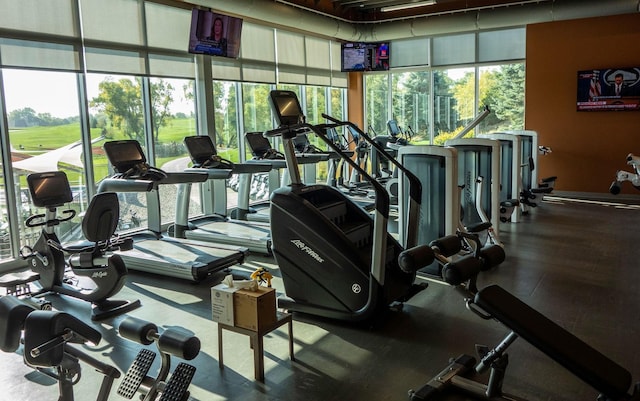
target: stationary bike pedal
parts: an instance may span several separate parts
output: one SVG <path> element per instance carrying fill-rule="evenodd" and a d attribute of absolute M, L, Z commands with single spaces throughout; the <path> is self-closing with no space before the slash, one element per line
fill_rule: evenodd
<path fill-rule="evenodd" d="M 171 376 L 164 389 L 160 398 L 160 401 L 184 401 L 187 397 L 188 393 L 188 389 L 197 368 L 181 361 L 177 366 Z"/>
<path fill-rule="evenodd" d="M 146 349 L 142 349 L 138 354 L 129 368 L 117 391 L 117 394 L 131 400 L 136 393 L 151 367 L 156 355 L 156 353 Z"/>

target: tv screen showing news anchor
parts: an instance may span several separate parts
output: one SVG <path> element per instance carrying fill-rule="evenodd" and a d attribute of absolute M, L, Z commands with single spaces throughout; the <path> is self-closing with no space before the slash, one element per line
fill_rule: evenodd
<path fill-rule="evenodd" d="M 640 110 L 640 67 L 632 67 L 628 68 L 618 68 L 596 69 L 578 71 L 577 96 L 577 111 L 584 111 L 613 110 Z"/>
<path fill-rule="evenodd" d="M 207 10 L 193 9 L 192 15 L 189 45 L 188 51 L 192 53 L 234 58 L 238 58 L 240 47 L 241 33 L 243 20 L 238 18 L 216 13 Z"/>

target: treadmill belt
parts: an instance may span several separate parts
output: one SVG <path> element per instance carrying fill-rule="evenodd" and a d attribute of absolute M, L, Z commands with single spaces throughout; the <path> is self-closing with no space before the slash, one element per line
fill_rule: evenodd
<path fill-rule="evenodd" d="M 210 223 L 199 226 L 198 229 L 209 232 L 223 234 L 234 237 L 253 238 L 270 238 L 270 227 L 267 225 L 260 226 L 248 224 L 236 223 L 228 223 L 224 224 L 216 223 Z"/>
<path fill-rule="evenodd" d="M 123 259 L 128 269 L 137 270 L 198 281 L 213 273 L 224 269 L 235 264 L 242 263 L 247 249 L 242 247 L 215 247 L 208 244 L 188 240 L 178 241 L 172 238 L 163 238 L 161 239 L 147 239 L 134 241 L 134 247 L 130 250 L 117 252 Z"/>

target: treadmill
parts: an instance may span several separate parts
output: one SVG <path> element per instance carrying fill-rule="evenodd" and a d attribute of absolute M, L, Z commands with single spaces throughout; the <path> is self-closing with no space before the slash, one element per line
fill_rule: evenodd
<path fill-rule="evenodd" d="M 252 160 L 247 161 L 247 164 L 253 163 L 266 164 L 271 166 L 268 175 L 269 195 L 279 188 L 289 184 L 289 176 L 287 173 L 280 175 L 280 171 L 287 169 L 286 161 L 283 154 L 272 147 L 269 139 L 264 137 L 262 132 L 250 132 L 245 134 L 245 138 L 251 150 L 253 156 Z M 252 174 L 244 174 L 240 176 L 239 187 L 238 206 L 232 213 L 231 217 L 237 219 L 264 222 L 269 222 L 270 218 L 269 213 L 270 201 L 255 202 L 249 206 L 249 199 Z M 321 161 L 325 161 L 329 159 L 329 155 L 321 153 L 296 153 L 297 162 L 305 168 L 304 178 L 315 185 L 315 165 Z M 304 167 L 312 165 L 313 169 Z"/>
<path fill-rule="evenodd" d="M 233 173 L 238 175 L 269 172 L 272 168 L 270 164 L 250 163 L 233 163 L 218 156 L 212 140 L 208 135 L 184 137 L 184 143 L 191 157 L 193 167 L 187 168 L 184 172 L 206 173 L 211 185 L 204 189 L 201 193 L 203 198 L 209 196 L 213 203 L 213 213 L 189 220 L 188 215 L 192 182 L 181 184 L 176 203 L 176 220 L 173 231 L 173 235 L 178 238 L 184 238 L 214 243 L 246 246 L 249 251 L 267 255 L 271 255 L 270 227 L 268 223 L 252 222 L 227 218 L 227 194 L 226 181 Z M 240 186 L 238 198 L 248 197 L 246 186 Z"/>
<path fill-rule="evenodd" d="M 132 250 L 118 251 L 128 269 L 153 273 L 198 282 L 204 280 L 212 274 L 224 270 L 233 265 L 243 263 L 248 249 L 243 247 L 219 245 L 193 240 L 174 238 L 162 235 L 160 212 L 160 199 L 158 189 L 160 185 L 191 183 L 206 181 L 208 177 L 207 173 L 185 172 L 167 172 L 148 165 L 140 144 L 135 140 L 108 141 L 104 145 L 105 152 L 116 173 L 112 177 L 102 180 L 98 187 L 98 193 L 109 191 L 120 193 L 133 192 L 146 192 L 149 216 L 147 230 L 130 235 L 134 242 Z"/>

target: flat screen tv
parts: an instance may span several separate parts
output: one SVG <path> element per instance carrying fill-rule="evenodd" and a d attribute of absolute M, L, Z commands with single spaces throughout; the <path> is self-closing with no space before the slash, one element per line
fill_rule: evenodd
<path fill-rule="evenodd" d="M 370 43 L 357 42 L 357 43 L 350 42 L 341 44 L 341 69 L 343 72 L 364 71 L 385 71 L 389 69 L 390 51 L 390 46 L 388 42 Z"/>
<path fill-rule="evenodd" d="M 242 27 L 243 19 L 212 12 L 207 10 L 193 9 L 192 14 L 188 51 L 191 53 L 234 58 L 238 57 L 240 48 Z"/>
<path fill-rule="evenodd" d="M 595 69 L 578 71 L 577 81 L 577 111 L 640 111 L 640 67 L 629 67 L 625 68 L 617 68 Z"/>

